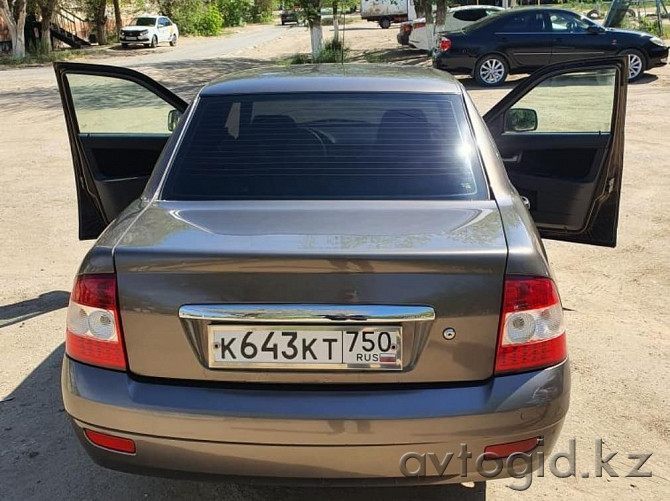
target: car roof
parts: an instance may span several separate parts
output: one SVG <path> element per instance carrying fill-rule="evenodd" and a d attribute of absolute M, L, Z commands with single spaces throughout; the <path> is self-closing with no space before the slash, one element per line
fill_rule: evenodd
<path fill-rule="evenodd" d="M 220 81 L 208 85 L 201 90 L 200 96 L 208 96 L 234 94 L 274 93 L 313 92 L 395 92 L 462 94 L 462 87 L 454 77 L 447 73 L 431 68 L 394 65 L 359 64 L 346 64 L 295 65 L 286 67 L 278 66 L 262 67 L 230 74 Z"/>
<path fill-rule="evenodd" d="M 547 11 L 562 12 L 569 13 L 575 15 L 581 16 L 581 14 L 569 9 L 561 8 L 550 5 L 546 6 L 525 6 L 517 8 L 511 9 L 503 9 L 504 11 L 497 17 L 499 18 L 503 15 L 510 15 L 522 13 L 535 11 L 536 12 Z"/>
<path fill-rule="evenodd" d="M 496 10 L 500 10 L 502 11 L 507 9 L 503 9 L 505 8 L 489 5 L 466 5 L 468 6 L 463 6 L 451 8 L 450 7 L 449 12 L 453 12 L 467 10 L 490 9 Z"/>

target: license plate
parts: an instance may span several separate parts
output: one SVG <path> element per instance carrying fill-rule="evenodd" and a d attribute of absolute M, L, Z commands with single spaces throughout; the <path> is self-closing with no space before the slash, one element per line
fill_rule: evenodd
<path fill-rule="evenodd" d="M 239 369 L 343 370 L 402 370 L 402 329 L 398 327 L 362 327 L 283 326 L 271 327 L 261 326 L 216 325 L 208 327 L 209 354 L 209 367 L 214 368 Z"/>
<path fill-rule="evenodd" d="M 125 37 L 126 40 L 137 40 L 137 37 L 127 37 L 129 36 Z"/>

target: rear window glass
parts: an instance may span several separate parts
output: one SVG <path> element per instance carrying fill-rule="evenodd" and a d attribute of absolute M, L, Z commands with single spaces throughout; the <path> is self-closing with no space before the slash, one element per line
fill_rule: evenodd
<path fill-rule="evenodd" d="M 486 17 L 487 13 L 485 9 L 468 9 L 460 11 L 455 11 L 453 15 L 456 19 L 464 21 L 476 21 L 485 17 Z"/>
<path fill-rule="evenodd" d="M 204 96 L 200 101 L 166 181 L 161 198 L 168 200 L 329 199 L 481 199 L 489 197 L 482 170 L 460 96 L 440 94 L 374 93 L 286 93 L 274 95 Z"/>

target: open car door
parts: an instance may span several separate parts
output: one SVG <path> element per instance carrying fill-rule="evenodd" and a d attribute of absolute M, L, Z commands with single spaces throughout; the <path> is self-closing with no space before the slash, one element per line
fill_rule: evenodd
<path fill-rule="evenodd" d="M 626 58 L 604 58 L 551 65 L 536 72 L 520 84 L 487 113 L 484 118 L 499 149 L 509 177 L 521 196 L 528 198 L 532 216 L 543 238 L 614 247 L 616 243 L 624 148 L 624 132 L 628 71 Z"/>
<path fill-rule="evenodd" d="M 152 171 L 179 117 L 186 109 L 187 103 L 175 94 L 141 73 L 128 69 L 109 66 L 75 63 L 54 63 L 55 71 L 65 117 L 73 161 L 77 192 L 79 216 L 79 239 L 95 239 L 119 213 L 141 194 Z"/>

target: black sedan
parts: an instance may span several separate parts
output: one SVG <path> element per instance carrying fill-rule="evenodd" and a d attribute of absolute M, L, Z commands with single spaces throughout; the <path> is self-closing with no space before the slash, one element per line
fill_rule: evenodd
<path fill-rule="evenodd" d="M 459 31 L 442 35 L 433 56 L 433 66 L 457 74 L 471 74 L 482 86 L 496 86 L 502 84 L 510 73 L 529 73 L 547 64 L 610 55 L 626 54 L 629 58 L 629 81 L 637 80 L 647 69 L 667 64 L 668 48 L 661 39 L 647 33 L 602 27 L 585 17 L 568 10 L 549 8 L 525 8 L 506 11 L 485 18 Z"/>
<path fill-rule="evenodd" d="M 281 24 L 284 25 L 288 23 L 296 23 L 296 25 L 299 21 L 297 12 L 293 9 L 289 9 L 287 10 L 283 10 L 280 17 L 281 19 Z"/>

